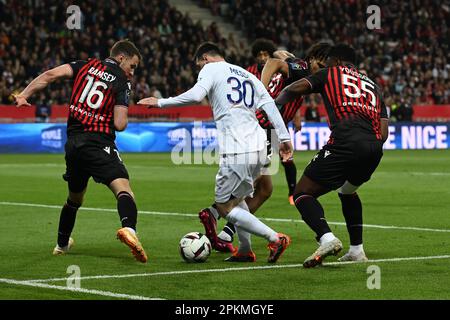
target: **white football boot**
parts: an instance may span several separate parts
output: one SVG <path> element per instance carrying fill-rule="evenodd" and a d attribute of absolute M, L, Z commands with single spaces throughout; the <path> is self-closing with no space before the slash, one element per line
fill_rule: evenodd
<path fill-rule="evenodd" d="M 53 251 L 53 255 L 63 255 L 67 253 L 71 248 L 73 246 L 74 242 L 73 238 L 70 237 L 68 243 L 68 245 L 64 247 L 61 247 L 57 244 Z"/>
<path fill-rule="evenodd" d="M 367 262 L 368 260 L 368 258 L 366 256 L 364 251 L 360 251 L 359 253 L 350 252 L 350 251 L 348 252 L 340 258 L 337 260 L 340 262 L 354 261 L 357 262 Z"/>
<path fill-rule="evenodd" d="M 319 246 L 319 248 L 310 256 L 304 261 L 303 266 L 306 268 L 311 268 L 316 266 L 322 263 L 323 259 L 330 255 L 337 255 L 342 249 L 342 242 L 337 238 L 336 238 L 331 241 L 325 243 Z"/>

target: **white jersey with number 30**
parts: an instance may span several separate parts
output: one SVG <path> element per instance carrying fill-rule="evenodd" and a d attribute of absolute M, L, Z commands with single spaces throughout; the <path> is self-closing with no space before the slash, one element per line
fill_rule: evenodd
<path fill-rule="evenodd" d="M 196 86 L 200 86 L 206 90 L 216 124 L 218 135 L 219 150 L 220 154 L 235 154 L 253 152 L 259 151 L 266 147 L 266 133 L 259 125 L 255 115 L 256 109 L 268 103 L 273 103 L 273 100 L 261 82 L 252 74 L 240 67 L 223 61 L 219 62 L 212 62 L 205 65 L 199 73 Z"/>

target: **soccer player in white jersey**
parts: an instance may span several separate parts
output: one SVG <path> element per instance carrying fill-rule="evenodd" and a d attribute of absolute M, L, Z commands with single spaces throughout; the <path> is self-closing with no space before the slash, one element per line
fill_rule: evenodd
<path fill-rule="evenodd" d="M 245 259 L 252 263 L 256 258 L 251 246 L 250 233 L 268 239 L 269 258 L 268 263 L 275 263 L 291 242 L 289 236 L 276 232 L 250 213 L 244 199 L 253 193 L 253 187 L 254 179 L 259 176 L 266 159 L 266 145 L 267 137 L 265 131 L 259 125 L 255 115 L 256 108 L 261 108 L 266 112 L 276 131 L 280 143 L 279 147 L 283 160 L 292 157 L 292 147 L 290 136 L 278 111 L 273 100 L 261 82 L 253 75 L 241 67 L 227 63 L 218 46 L 209 42 L 205 42 L 198 47 L 194 57 L 196 64 L 201 70 L 199 74 L 197 83 L 189 90 L 175 97 L 160 99 L 153 97 L 142 99 L 137 103 L 155 107 L 160 107 L 198 103 L 208 95 L 217 129 L 220 159 L 220 167 L 216 176 L 215 199 L 218 215 L 206 213 L 201 218 L 206 230 L 206 234 L 211 241 L 217 240 L 216 227 L 219 215 L 236 226 L 239 240 L 239 248 L 229 259 Z"/>

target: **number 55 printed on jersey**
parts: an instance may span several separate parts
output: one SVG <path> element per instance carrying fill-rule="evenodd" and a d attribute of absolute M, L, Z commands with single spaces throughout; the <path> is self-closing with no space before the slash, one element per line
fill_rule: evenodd
<path fill-rule="evenodd" d="M 234 104 L 238 104 L 242 101 L 245 106 L 249 108 L 252 108 L 254 104 L 254 89 L 253 85 L 250 81 L 246 80 L 242 82 L 236 77 L 229 77 L 226 82 L 231 85 L 231 94 L 227 94 L 227 98 L 230 103 Z"/>
<path fill-rule="evenodd" d="M 361 90 L 358 85 L 358 80 L 357 78 L 347 74 L 342 74 L 342 83 L 345 85 L 344 92 L 348 97 L 359 99 L 362 95 L 365 99 L 369 99 L 368 98 L 367 94 L 370 95 L 370 100 L 371 105 L 375 107 L 377 104 L 376 97 L 373 91 L 375 88 L 373 85 L 366 81 L 361 79 L 360 81 L 361 85 Z"/>
<path fill-rule="evenodd" d="M 98 87 L 102 87 L 102 88 L 106 89 L 109 87 L 104 82 L 100 81 L 95 81 L 94 83 L 94 78 L 91 76 L 86 76 L 86 80 L 88 81 L 79 99 L 79 102 L 82 103 L 86 102 L 89 107 L 93 109 L 97 109 L 101 106 L 104 96 L 103 92 L 99 90 L 98 91 Z M 97 101 L 93 102 L 95 96 L 98 96 Z"/>

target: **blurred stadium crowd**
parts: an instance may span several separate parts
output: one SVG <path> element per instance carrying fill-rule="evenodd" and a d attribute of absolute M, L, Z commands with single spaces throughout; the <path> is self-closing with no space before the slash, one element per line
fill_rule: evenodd
<path fill-rule="evenodd" d="M 196 71 L 192 62 L 192 57 L 197 45 L 206 40 L 217 42 L 224 47 L 229 61 L 246 67 L 254 62 L 249 52 L 233 35 L 225 36 L 220 33 L 215 22 L 205 28 L 197 21 L 193 21 L 189 15 L 183 15 L 165 0 L 135 1 L 100 1 L 88 0 L 82 2 L 83 20 L 83 29 L 79 31 L 66 29 L 67 7 L 73 3 L 66 1 L 0 1 L 0 104 L 11 104 L 11 92 L 21 88 L 34 77 L 43 71 L 63 63 L 90 57 L 107 57 L 109 48 L 117 39 L 128 38 L 136 43 L 144 58 L 135 78 L 134 101 L 149 95 L 173 96 L 190 88 L 195 81 Z M 449 57 L 450 21 L 449 2 L 428 0 L 398 1 L 374 1 L 382 9 L 381 30 L 368 30 L 366 25 L 368 1 L 248 0 L 196 0 L 199 5 L 209 7 L 213 14 L 222 16 L 242 29 L 248 37 L 248 43 L 259 37 L 269 38 L 277 44 L 301 57 L 309 46 L 317 41 L 344 42 L 352 44 L 358 51 L 360 66 L 383 87 L 387 104 L 450 104 L 450 61 Z M 70 83 L 53 83 L 49 92 L 52 103 L 66 103 L 70 92 Z"/>

